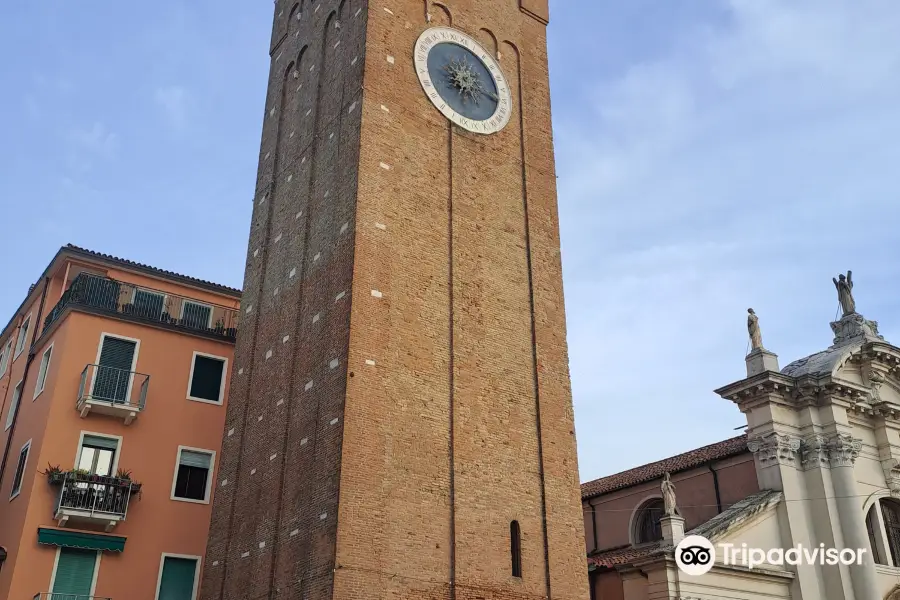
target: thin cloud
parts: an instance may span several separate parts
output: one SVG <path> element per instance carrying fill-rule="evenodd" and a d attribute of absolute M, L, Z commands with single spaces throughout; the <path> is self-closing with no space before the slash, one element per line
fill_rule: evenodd
<path fill-rule="evenodd" d="M 163 109 L 165 116 L 173 128 L 177 130 L 182 130 L 187 126 L 188 120 L 188 116 L 189 94 L 185 88 L 178 86 L 169 86 L 171 87 L 157 88 L 154 93 L 155 102 Z"/>
<path fill-rule="evenodd" d="M 117 134 L 111 131 L 103 124 L 99 122 L 95 122 L 92 126 L 86 128 L 80 127 L 73 129 L 69 135 L 69 139 L 76 151 L 85 152 L 104 158 L 111 158 L 115 156 L 119 146 L 119 139 Z"/>
<path fill-rule="evenodd" d="M 571 365 L 583 479 L 597 477 L 728 437 L 745 420 L 732 404 L 713 395 L 712 390 L 744 376 L 746 307 L 759 312 L 767 347 L 780 354 L 782 365 L 829 345 L 836 298 L 829 277 L 851 267 L 859 282 L 861 311 L 888 330 L 897 268 L 890 264 L 898 246 L 895 165 L 900 162 L 900 49 L 892 40 L 900 26 L 900 5 L 876 1 L 803 0 L 787 3 L 768 0 L 730 0 L 725 16 L 699 13 L 679 28 L 672 43 L 649 56 L 638 53 L 580 86 L 592 103 L 578 114 L 556 114 L 562 233 Z M 874 252 L 865 240 L 875 240 L 890 252 Z"/>

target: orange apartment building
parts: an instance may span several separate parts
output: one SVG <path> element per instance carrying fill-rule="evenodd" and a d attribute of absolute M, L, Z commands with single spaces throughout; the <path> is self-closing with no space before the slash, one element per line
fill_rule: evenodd
<path fill-rule="evenodd" d="M 238 290 L 70 246 L 61 248 L 0 335 L 0 590 L 0 598 L 11 600 L 194 600 L 207 541 L 217 459 L 221 446 L 240 300 Z"/>

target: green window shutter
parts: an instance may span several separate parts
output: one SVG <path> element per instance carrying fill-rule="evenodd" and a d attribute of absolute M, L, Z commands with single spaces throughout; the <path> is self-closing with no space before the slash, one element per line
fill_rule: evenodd
<path fill-rule="evenodd" d="M 180 460 L 180 464 L 186 466 L 209 469 L 211 462 L 211 455 L 207 453 L 203 453 L 186 450 L 182 450 Z"/>
<path fill-rule="evenodd" d="M 62 594 L 90 596 L 98 552 L 68 548 L 60 548 L 53 589 L 53 594 Z"/>
<path fill-rule="evenodd" d="M 119 402 L 125 402 L 131 377 L 130 373 L 136 347 L 136 342 L 105 336 L 99 359 L 99 366 L 94 380 L 93 396 L 98 399 Z"/>
<path fill-rule="evenodd" d="M 88 435 L 83 435 L 83 445 L 98 448 L 110 449 L 114 451 L 118 449 L 118 440 L 113 438 L 103 437 Z"/>
<path fill-rule="evenodd" d="M 196 559 L 189 559 L 170 557 L 165 557 L 163 565 L 163 571 L 161 579 L 158 600 L 192 600 L 197 563 Z"/>

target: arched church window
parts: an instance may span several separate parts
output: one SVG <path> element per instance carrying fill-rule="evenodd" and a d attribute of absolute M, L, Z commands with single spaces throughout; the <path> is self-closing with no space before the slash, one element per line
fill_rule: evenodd
<path fill-rule="evenodd" d="M 880 505 L 885 532 L 891 557 L 891 564 L 894 566 L 900 566 L 900 504 L 893 500 L 889 499 L 880 499 Z"/>
<path fill-rule="evenodd" d="M 660 520 L 664 515 L 665 509 L 663 499 L 654 499 L 644 504 L 639 510 L 636 521 L 634 533 L 634 539 L 636 544 L 642 544 L 657 541 L 662 539 L 662 531 Z"/>
<path fill-rule="evenodd" d="M 510 525 L 510 538 L 511 550 L 512 572 L 512 577 L 522 577 L 521 541 L 521 533 L 519 523 L 516 521 L 512 521 Z"/>
<path fill-rule="evenodd" d="M 869 510 L 866 517 L 866 524 L 869 541 L 873 559 L 876 564 L 887 564 L 879 551 L 880 544 L 878 542 L 876 535 L 879 531 L 877 512 L 877 507 L 873 504 Z"/>

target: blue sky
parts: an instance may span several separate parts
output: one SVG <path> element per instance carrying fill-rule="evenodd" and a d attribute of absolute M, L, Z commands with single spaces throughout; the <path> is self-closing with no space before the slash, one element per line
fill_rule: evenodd
<path fill-rule="evenodd" d="M 555 0 L 549 33 L 570 354 L 582 480 L 598 477 L 735 435 L 744 416 L 711 391 L 744 376 L 746 307 L 757 309 L 766 346 L 780 355 L 781 365 L 828 346 L 838 301 L 830 277 L 853 268 L 858 310 L 879 322 L 887 340 L 899 340 L 900 164 L 900 4 L 886 0 Z M 0 66 L 0 195 L 6 257 L 0 270 L 0 318 L 4 323 L 59 246 L 69 242 L 234 286 L 241 285 L 267 75 L 272 2 L 157 0 L 153 5 L 9 2 L 0 7 L 0 51 L 10 59 Z"/>

